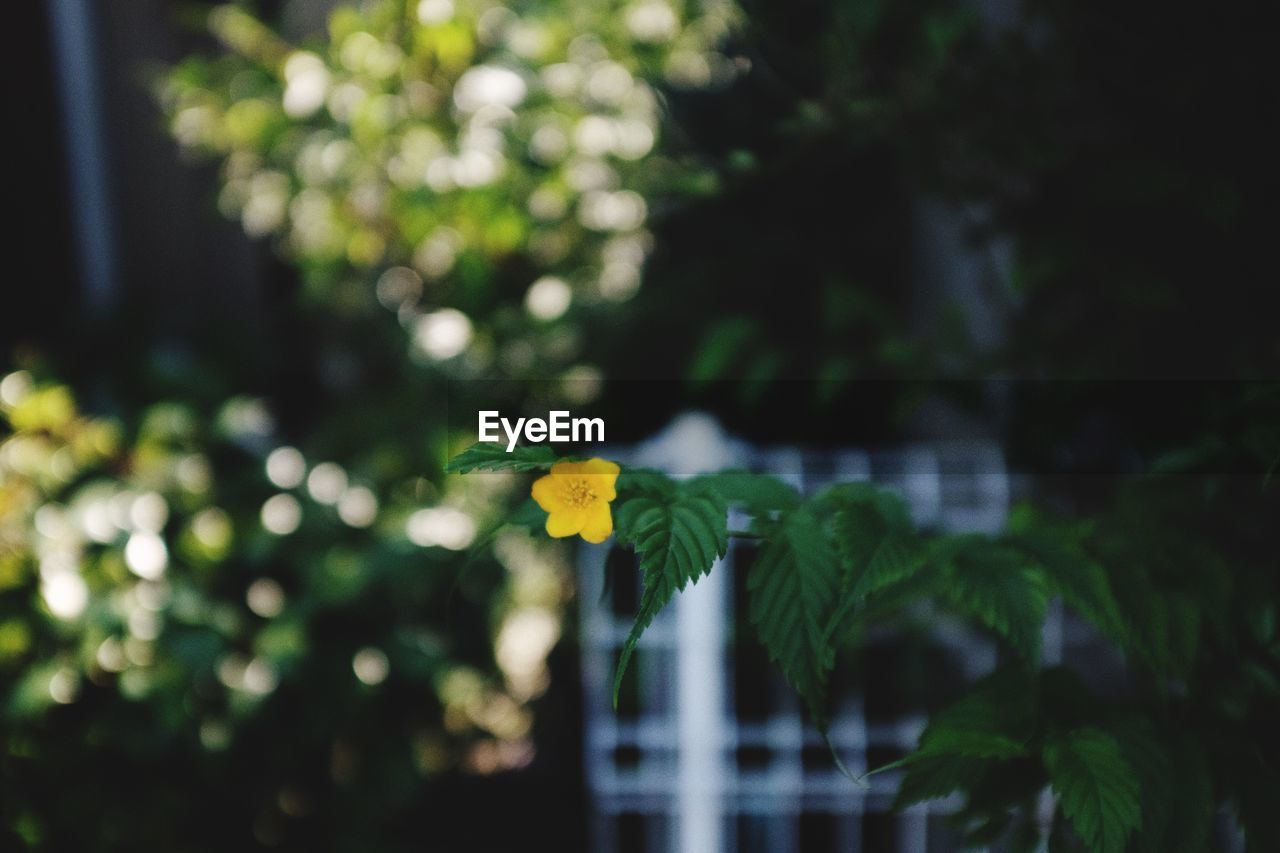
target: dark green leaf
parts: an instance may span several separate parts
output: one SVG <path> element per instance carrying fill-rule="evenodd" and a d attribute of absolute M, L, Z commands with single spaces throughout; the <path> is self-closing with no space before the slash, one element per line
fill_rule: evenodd
<path fill-rule="evenodd" d="M 951 755 L 990 759 L 1008 759 L 1024 756 L 1035 727 L 1035 692 L 1033 683 L 1023 669 L 1010 667 L 1000 671 L 975 684 L 969 692 L 948 706 L 933 714 L 921 736 L 915 756 Z"/>
<path fill-rule="evenodd" d="M 908 762 L 894 801 L 894 809 L 900 809 L 921 802 L 946 796 L 957 790 L 966 790 L 977 782 L 990 763 L 984 759 L 960 755 L 933 755 L 920 757 Z"/>
<path fill-rule="evenodd" d="M 727 508 L 723 502 L 711 495 L 689 493 L 680 489 L 664 499 L 641 497 L 623 502 L 615 512 L 615 530 L 618 541 L 633 545 L 640 559 L 643 591 L 635 622 L 621 652 L 614 684 L 614 705 L 630 658 L 643 632 L 675 593 L 708 572 L 715 560 L 727 553 Z"/>
<path fill-rule="evenodd" d="M 1134 837 L 1132 846 L 1136 850 L 1163 853 L 1177 849 L 1171 842 L 1169 830 L 1175 792 L 1184 782 L 1175 775 L 1173 759 L 1168 748 L 1150 721 L 1144 717 L 1130 714 L 1116 718 L 1107 723 L 1105 730 L 1115 737 L 1125 758 L 1133 768 L 1141 790 L 1142 828 Z"/>
<path fill-rule="evenodd" d="M 1048 603 L 1048 594 L 1041 574 L 1034 569 L 1025 556 L 1006 546 L 972 537 L 964 542 L 945 562 L 944 597 L 962 612 L 982 622 L 1007 639 L 1012 647 L 1029 663 L 1038 663 L 1043 625 Z"/>
<path fill-rule="evenodd" d="M 843 571 L 838 605 L 827 627 L 829 634 L 836 640 L 845 633 L 846 622 L 871 594 L 908 578 L 924 566 L 925 552 L 918 535 L 914 533 L 904 507 L 895 496 L 864 484 L 847 484 L 832 490 L 824 498 L 834 510 L 832 528 Z"/>
<path fill-rule="evenodd" d="M 726 471 L 698 477 L 688 483 L 690 487 L 705 489 L 715 493 L 728 504 L 741 506 L 754 515 L 759 515 L 792 509 L 800 503 L 800 496 L 793 487 L 772 476 L 742 471 Z"/>
<path fill-rule="evenodd" d="M 1071 539 L 1069 531 L 1061 527 L 1048 530 L 1040 530 L 1016 537 L 1010 542 L 1039 563 L 1054 591 L 1060 595 L 1066 603 L 1097 628 L 1104 636 L 1121 643 L 1124 638 L 1124 627 L 1117 602 L 1104 568 L 1080 548 L 1079 544 Z"/>
<path fill-rule="evenodd" d="M 1002 790 L 1012 787 L 1015 797 L 1025 796 L 1029 784 L 1023 772 L 1013 773 L 1018 767 L 1009 760 L 1025 757 L 1036 726 L 1035 687 L 1025 668 L 1012 667 L 996 672 L 971 687 L 970 691 L 948 706 L 932 714 L 915 751 L 896 764 L 907 767 L 897 801 L 901 805 L 941 796 L 961 788 L 973 794 L 988 772 L 999 770 L 998 778 L 1011 778 L 1015 782 L 995 785 Z"/>
<path fill-rule="evenodd" d="M 913 535 L 890 531 L 878 542 L 864 569 L 857 577 L 851 593 L 854 598 L 863 598 L 912 574 L 924 564 L 925 551 Z"/>
<path fill-rule="evenodd" d="M 465 473 L 477 470 L 492 470 L 535 471 L 548 470 L 559 459 L 549 447 L 539 446 L 516 447 L 509 453 L 500 445 L 488 443 L 476 443 L 450 460 L 445 469 L 447 473 Z"/>
<path fill-rule="evenodd" d="M 829 489 L 822 495 L 822 501 L 839 507 L 868 506 L 881 518 L 889 529 L 904 531 L 912 530 L 912 523 L 908 509 L 902 498 L 896 493 L 866 482 L 852 482 L 840 484 Z"/>
<path fill-rule="evenodd" d="M 926 756 L 943 754 L 983 758 L 1002 759 L 1020 756 L 1026 753 L 1025 743 L 1019 739 L 998 731 L 990 731 L 987 726 L 971 724 L 985 722 L 977 718 L 966 721 L 969 725 L 948 725 L 933 727 L 922 736 L 919 753 Z"/>
<path fill-rule="evenodd" d="M 811 507 L 804 505 L 785 515 L 750 569 L 747 579 L 750 618 L 771 658 L 777 662 L 792 685 L 805 701 L 820 728 L 825 728 L 826 714 L 825 707 L 827 678 L 833 663 L 834 651 L 828 640 L 826 628 L 835 606 L 841 575 L 838 558 Z"/>
<path fill-rule="evenodd" d="M 674 491 L 677 485 L 668 476 L 659 471 L 643 468 L 623 468 L 616 483 L 617 492 L 622 496 L 639 495 L 647 495 L 653 497 L 669 497 Z"/>
<path fill-rule="evenodd" d="M 724 378 L 740 355 L 752 351 L 751 342 L 757 330 L 756 323 L 744 315 L 722 319 L 706 333 L 688 371 L 690 380 L 694 383 L 700 385 Z"/>
<path fill-rule="evenodd" d="M 1122 853 L 1130 836 L 1142 823 L 1139 781 L 1114 736 L 1095 728 L 1081 728 L 1063 735 L 1052 737 L 1045 745 L 1043 756 L 1053 789 L 1059 795 L 1062 811 L 1091 850 L 1100 853 Z"/>

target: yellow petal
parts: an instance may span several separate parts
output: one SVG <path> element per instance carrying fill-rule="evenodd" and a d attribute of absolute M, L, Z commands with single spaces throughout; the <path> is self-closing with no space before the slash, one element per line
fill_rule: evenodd
<path fill-rule="evenodd" d="M 616 481 L 620 472 L 620 467 L 614 462 L 599 458 L 593 458 L 581 464 L 581 473 L 591 476 L 592 488 L 602 500 L 611 501 L 616 498 Z"/>
<path fill-rule="evenodd" d="M 590 474 L 609 475 L 616 477 L 620 472 L 620 468 L 617 463 L 607 460 L 599 458 L 593 458 L 581 463 L 582 469 L 582 473 Z"/>
<path fill-rule="evenodd" d="M 593 505 L 584 512 L 585 518 L 581 531 L 582 538 L 589 543 L 596 544 L 604 542 L 613 532 L 613 526 L 610 509 L 608 503 L 601 502 Z"/>
<path fill-rule="evenodd" d="M 582 463 L 567 461 L 560 461 L 553 464 L 551 471 L 551 476 L 558 476 L 575 475 L 580 473 Z"/>
<path fill-rule="evenodd" d="M 587 512 L 577 509 L 561 509 L 549 512 L 545 527 L 547 533 L 554 538 L 562 538 L 574 535 L 581 531 L 587 519 Z"/>
<path fill-rule="evenodd" d="M 553 475 L 549 474 L 541 477 L 533 483 L 531 495 L 544 511 L 551 512 L 562 505 L 558 497 L 558 492 Z"/>

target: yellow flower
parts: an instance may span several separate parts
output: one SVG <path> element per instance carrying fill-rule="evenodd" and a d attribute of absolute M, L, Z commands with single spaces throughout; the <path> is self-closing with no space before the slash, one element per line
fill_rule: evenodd
<path fill-rule="evenodd" d="M 532 488 L 532 496 L 542 509 L 549 513 L 546 523 L 546 532 L 553 537 L 561 538 L 580 534 L 585 541 L 595 544 L 605 541 L 614 531 L 609 503 L 616 498 L 616 482 L 620 469 L 616 463 L 597 458 L 582 462 L 556 462 L 549 473 L 535 481 Z"/>

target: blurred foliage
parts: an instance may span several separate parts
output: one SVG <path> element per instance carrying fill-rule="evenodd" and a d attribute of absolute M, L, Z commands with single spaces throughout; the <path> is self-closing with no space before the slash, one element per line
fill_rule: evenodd
<path fill-rule="evenodd" d="M 429 480 L 385 458 L 349 470 L 277 443 L 272 416 L 262 401 L 236 397 L 209 414 L 177 402 L 154 404 L 127 431 L 116 422 L 80 414 L 69 389 L 19 370 L 0 380 L 0 700 L 4 723 L 4 825 L 34 847 L 135 845 L 188 834 L 206 820 L 208 806 L 193 799 L 155 801 L 146 821 L 132 822 L 144 813 L 109 796 L 89 812 L 82 801 L 100 783 L 86 765 L 108 772 L 115 756 L 128 756 L 140 773 L 184 766 L 215 786 L 233 788 L 252 816 L 228 825 L 209 850 L 278 837 L 281 822 L 305 812 L 323 814 L 353 786 L 373 785 L 392 807 L 414 789 L 397 778 L 430 777 L 456 767 L 483 773 L 527 764 L 533 756 L 531 703 L 548 685 L 547 657 L 558 639 L 568 588 L 563 556 L 549 544 L 494 529 L 491 514 L 510 490 L 505 478 Z M 498 535 L 490 555 L 460 562 L 458 554 L 487 529 Z M 118 788 L 150 803 L 155 785 L 141 777 Z M 44 786 L 57 783 L 63 794 L 52 798 Z M 257 769 L 249 778 L 240 765 L 248 759 Z M 384 742 L 369 739 L 373 731 L 393 735 Z"/>
<path fill-rule="evenodd" d="M 646 288 L 637 297 L 634 338 L 623 337 L 618 357 L 661 325 L 670 343 L 656 358 L 667 375 L 686 375 L 698 386 L 725 379 L 738 382 L 745 404 L 757 403 L 769 388 L 789 379 L 810 382 L 818 411 L 865 379 L 932 377 L 947 359 L 971 355 L 962 312 L 954 305 L 940 304 L 944 323 L 925 329 L 910 319 L 920 298 L 947 301 L 939 294 L 918 293 L 918 194 L 924 183 L 911 153 L 946 102 L 945 84 L 980 45 L 975 15 L 966 5 L 945 0 L 910 0 L 906 2 L 805 2 L 798 4 L 743 3 L 744 19 L 725 50 L 741 57 L 744 69 L 723 92 L 678 94 L 669 101 L 683 143 L 699 151 L 719 190 L 675 206 L 655 225 L 658 247 L 651 273 L 662 287 Z M 683 310 L 676 316 L 669 309 L 678 291 Z"/>
<path fill-rule="evenodd" d="M 659 154 L 661 87 L 716 89 L 737 71 L 715 48 L 734 18 L 731 6 L 643 0 L 614 8 L 583 2 L 532 3 L 518 9 L 469 0 L 383 1 L 336 7 L 323 34 L 296 45 L 244 5 L 216 5 L 207 21 L 224 54 L 185 60 L 157 84 L 174 135 L 190 154 L 222 161 L 221 210 L 273 244 L 300 273 L 301 289 L 271 323 L 265 370 L 246 369 L 239 354 L 217 363 L 134 340 L 126 313 L 118 319 L 119 348 L 89 368 L 60 352 L 103 419 L 78 415 L 73 394 L 33 361 L 4 378 L 3 486 L 4 542 L 0 599 L 0 699 L 5 707 L 1 843 L 44 849 L 158 849 L 190 837 L 192 849 L 242 849 L 255 844 L 417 850 L 420 833 L 401 825 L 427 797 L 443 814 L 463 793 L 457 772 L 489 774 L 533 760 L 533 704 L 545 694 L 569 589 L 563 550 L 501 526 L 511 478 L 446 478 L 440 467 L 450 445 L 445 381 L 458 378 L 566 379 L 562 386 L 510 385 L 512 396 L 595 394 L 600 372 L 583 359 L 583 324 L 633 297 L 652 241 L 646 227 L 653 198 L 699 181 L 698 171 Z M 86 809 L 115 761 L 135 769 Z M 169 796 L 156 794 L 152 774 L 184 776 Z M 200 802 L 185 779 L 223 793 Z M 494 837 L 516 837 L 515 825 L 494 828 Z M 574 746 L 549 763 L 573 764 Z M 571 687 L 551 707 L 573 706 Z M 543 739 L 572 724 L 572 712 Z"/>
<path fill-rule="evenodd" d="M 626 367 L 626 353 L 661 329 L 668 346 L 654 356 L 668 375 L 737 379 L 744 389 L 788 379 L 806 380 L 827 400 L 861 379 L 1001 376 L 1068 378 L 1274 378 L 1280 350 L 1264 319 L 1275 312 L 1266 234 L 1274 227 L 1280 98 L 1256 4 L 1236 4 L 1209 23 L 1092 3 L 967 4 L 942 0 L 819 0 L 785 5 L 745 2 L 743 22 L 728 49 L 750 65 L 724 92 L 672 97 L 673 121 L 715 174 L 721 190 L 672 209 L 653 226 L 659 249 L 649 267 L 656 283 L 637 294 L 634 334 L 617 337 L 608 375 Z M 971 258 L 943 257 L 942 264 L 980 264 L 987 283 L 979 294 L 920 292 L 935 253 L 969 251 Z M 957 244 L 936 248 L 928 220 L 938 206 L 960 224 Z M 1053 423 L 1037 414 L 1024 425 L 1029 438 Z M 996 331 L 974 332 L 975 303 Z"/>
<path fill-rule="evenodd" d="M 546 379 L 573 364 L 583 349 L 578 325 L 593 313 L 634 296 L 652 240 L 646 228 L 652 198 L 692 179 L 689 171 L 654 149 L 660 130 L 658 83 L 700 88 L 722 84 L 736 69 L 714 49 L 732 21 L 732 7 L 714 1 L 682 8 L 657 0 L 618 5 L 567 0 L 510 7 L 476 0 L 432 0 L 423 3 L 377 2 L 336 9 L 322 41 L 304 46 L 292 45 L 245 9 L 228 5 L 212 13 L 210 27 L 229 52 L 219 59 L 190 58 L 166 77 L 161 93 L 175 136 L 187 149 L 223 160 L 222 210 L 254 236 L 275 235 L 283 253 L 300 267 L 311 300 L 340 315 L 388 309 L 410 333 L 415 357 L 441 363 L 454 375 Z"/>

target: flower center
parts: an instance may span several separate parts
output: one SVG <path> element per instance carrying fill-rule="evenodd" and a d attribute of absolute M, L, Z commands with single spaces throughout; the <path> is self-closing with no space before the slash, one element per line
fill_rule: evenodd
<path fill-rule="evenodd" d="M 577 479 L 566 482 L 562 494 L 565 502 L 577 508 L 584 508 L 596 501 L 596 494 L 586 480 Z"/>

